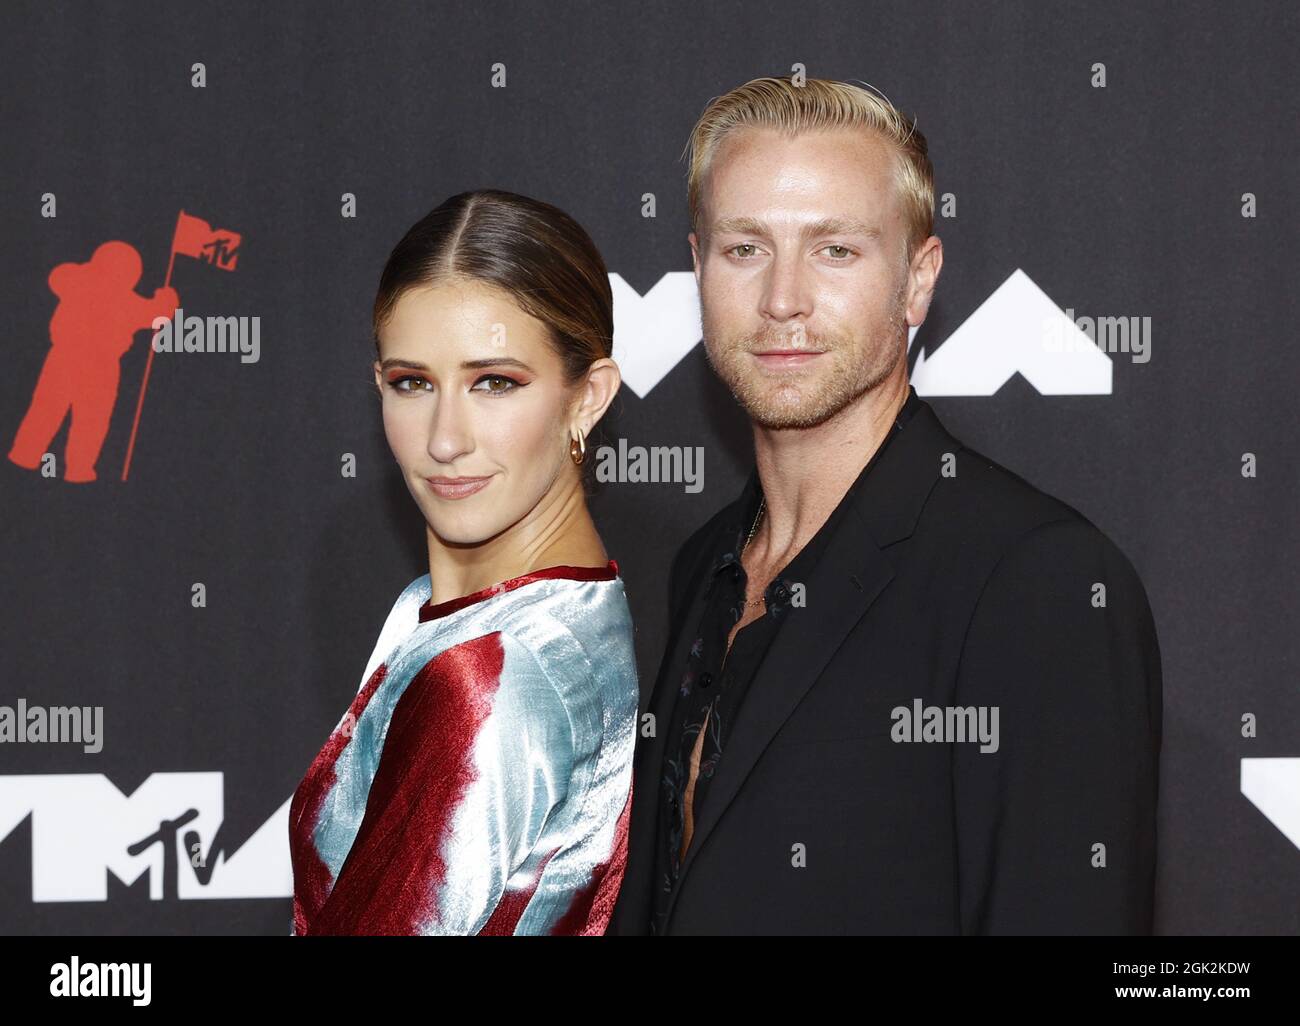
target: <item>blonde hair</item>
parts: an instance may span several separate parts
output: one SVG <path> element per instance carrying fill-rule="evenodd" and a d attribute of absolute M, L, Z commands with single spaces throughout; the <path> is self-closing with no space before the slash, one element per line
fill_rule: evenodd
<path fill-rule="evenodd" d="M 791 138 L 801 132 L 852 127 L 873 132 L 892 144 L 896 155 L 895 180 L 906 226 L 906 255 L 909 262 L 919 245 L 932 234 L 934 205 L 933 167 L 929 158 L 926 139 L 911 120 L 894 107 L 887 98 L 847 82 L 807 78 L 802 86 L 794 84 L 789 76 L 756 78 L 710 101 L 693 130 L 683 156 L 689 154 L 688 197 L 691 226 L 698 235 L 703 184 L 719 144 L 732 132 L 748 127 L 777 129 Z"/>

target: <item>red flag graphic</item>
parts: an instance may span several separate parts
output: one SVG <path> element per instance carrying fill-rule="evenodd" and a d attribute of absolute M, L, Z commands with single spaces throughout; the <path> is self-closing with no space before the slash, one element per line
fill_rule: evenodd
<path fill-rule="evenodd" d="M 188 214 L 183 211 L 179 214 L 172 245 L 172 253 L 188 256 L 229 271 L 236 270 L 239 249 L 242 239 L 241 234 L 223 229 L 213 229 L 205 220 Z"/>

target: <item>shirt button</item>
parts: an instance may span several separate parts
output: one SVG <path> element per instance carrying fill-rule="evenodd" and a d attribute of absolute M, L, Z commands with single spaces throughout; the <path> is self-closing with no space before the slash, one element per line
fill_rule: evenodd
<path fill-rule="evenodd" d="M 700 687 L 705 688 L 709 687 L 711 684 L 713 679 L 711 673 L 707 672 L 700 675 L 699 682 Z"/>

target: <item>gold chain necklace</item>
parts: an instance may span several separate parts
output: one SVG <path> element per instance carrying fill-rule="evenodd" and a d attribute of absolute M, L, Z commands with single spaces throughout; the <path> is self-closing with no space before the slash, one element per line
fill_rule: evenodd
<path fill-rule="evenodd" d="M 757 530 L 760 521 L 765 511 L 765 496 L 760 501 L 760 505 L 758 509 L 754 520 L 745 542 L 741 549 L 741 556 L 747 548 Z"/>
<path fill-rule="evenodd" d="M 741 549 L 741 557 L 755 535 L 765 511 L 765 495 L 760 501 L 760 505 L 752 525 L 745 542 Z M 747 599 L 745 603 L 746 608 L 756 604 L 763 599 L 764 596 L 760 595 L 752 599 Z"/>

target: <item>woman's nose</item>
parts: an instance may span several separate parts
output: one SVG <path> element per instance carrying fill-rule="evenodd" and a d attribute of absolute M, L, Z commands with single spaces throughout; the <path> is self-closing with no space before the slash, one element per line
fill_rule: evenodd
<path fill-rule="evenodd" d="M 468 420 L 468 413 L 455 397 L 444 394 L 435 397 L 434 410 L 429 433 L 427 451 L 430 456 L 441 463 L 452 463 L 458 458 L 473 449 L 472 434 Z"/>

